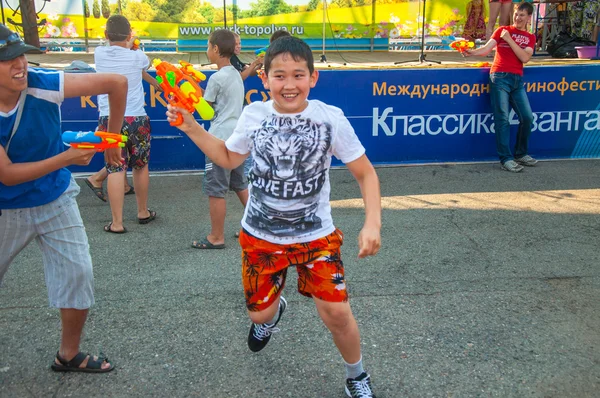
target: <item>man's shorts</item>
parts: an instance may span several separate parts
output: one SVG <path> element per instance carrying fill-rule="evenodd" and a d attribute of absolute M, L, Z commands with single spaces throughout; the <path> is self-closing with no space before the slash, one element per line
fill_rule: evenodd
<path fill-rule="evenodd" d="M 94 303 L 93 284 L 93 273 L 88 241 L 76 200 L 80 188 L 72 178 L 69 187 L 59 198 L 45 205 L 28 208 L 2 210 L 0 217 L 0 236 L 4 237 L 0 242 L 0 282 L 12 261 L 32 240 L 36 240 L 41 250 L 50 306 L 57 308 L 87 309 Z"/>
<path fill-rule="evenodd" d="M 128 140 L 122 152 L 122 156 L 125 160 L 125 165 L 130 169 L 142 169 L 148 164 L 150 153 L 151 129 L 149 116 L 125 116 L 122 127 L 121 134 L 127 136 Z M 106 132 L 108 124 L 108 116 L 101 116 L 99 119 L 98 131 Z M 125 166 L 119 166 L 105 165 L 109 173 L 121 172 L 125 170 Z"/>
<path fill-rule="evenodd" d="M 211 197 L 224 198 L 228 191 L 240 192 L 248 188 L 248 184 L 246 176 L 244 172 L 244 163 L 233 170 L 225 169 L 213 163 L 210 159 L 206 158 L 204 178 L 203 181 L 203 190 L 206 195 Z"/>
<path fill-rule="evenodd" d="M 343 233 L 337 228 L 330 235 L 305 243 L 280 245 L 268 242 L 253 236 L 243 229 L 239 239 L 242 250 L 242 277 L 247 307 L 249 311 L 261 311 L 266 309 L 277 299 L 285 285 L 288 267 L 295 266 L 298 273 L 298 292 L 307 297 L 314 297 L 327 302 L 346 302 L 348 298 L 343 264 L 341 259 L 340 248 L 343 243 Z"/>

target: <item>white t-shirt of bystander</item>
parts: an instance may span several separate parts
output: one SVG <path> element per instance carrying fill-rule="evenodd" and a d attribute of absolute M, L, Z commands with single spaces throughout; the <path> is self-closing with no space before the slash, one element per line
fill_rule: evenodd
<path fill-rule="evenodd" d="M 125 112 L 125 116 L 146 116 L 146 112 L 144 108 L 144 92 L 142 84 L 142 72 L 146 70 L 149 66 L 149 59 L 141 50 L 133 50 L 118 46 L 104 46 L 95 48 L 94 58 L 96 71 L 100 73 L 115 73 L 126 76 L 128 83 L 127 103 Z M 98 104 L 100 116 L 109 116 L 108 95 L 98 95 Z"/>

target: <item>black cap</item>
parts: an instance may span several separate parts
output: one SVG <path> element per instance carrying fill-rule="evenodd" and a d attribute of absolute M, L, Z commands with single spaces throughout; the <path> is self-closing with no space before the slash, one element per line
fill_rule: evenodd
<path fill-rule="evenodd" d="M 0 61 L 6 61 L 14 59 L 26 53 L 33 53 L 37 54 L 44 53 L 39 48 L 26 44 L 22 40 L 17 34 L 9 29 L 4 25 L 0 23 Z"/>

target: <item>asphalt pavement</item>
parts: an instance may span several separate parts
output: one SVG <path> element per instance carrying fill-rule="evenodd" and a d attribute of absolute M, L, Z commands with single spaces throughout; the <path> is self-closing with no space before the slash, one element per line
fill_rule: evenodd
<path fill-rule="evenodd" d="M 331 171 L 333 219 L 345 233 L 344 257 L 353 311 L 361 328 L 364 364 L 372 376 L 377 397 L 599 397 L 600 385 L 600 160 L 545 161 L 517 175 L 500 170 L 499 163 L 455 164 L 378 168 L 383 196 L 382 251 L 375 257 L 357 260 L 357 239 L 364 217 L 358 186 L 345 168 Z M 234 237 L 243 211 L 234 194 L 228 198 L 226 249 L 203 250 L 191 249 L 191 242 L 209 231 L 208 202 L 202 192 L 200 174 L 184 174 L 151 176 L 150 207 L 158 213 L 157 219 L 146 225 L 136 224 L 135 197 L 126 196 L 125 223 L 129 232 L 123 235 L 107 234 L 101 227 L 110 221 L 110 207 L 96 198 L 82 180 L 78 200 L 90 242 L 95 274 L 96 305 L 91 309 L 82 343 L 82 351 L 106 354 L 117 366 L 110 374 L 60 374 L 49 370 L 60 336 L 58 310 L 48 308 L 40 250 L 33 242 L 14 261 L 0 290 L 0 397 L 327 397 L 343 398 L 344 369 L 341 359 L 311 301 L 295 291 L 296 273 L 291 271 L 284 294 L 290 304 L 279 326 L 281 330 L 261 353 L 251 353 L 245 345 L 249 326 L 241 284 L 240 248 Z"/>

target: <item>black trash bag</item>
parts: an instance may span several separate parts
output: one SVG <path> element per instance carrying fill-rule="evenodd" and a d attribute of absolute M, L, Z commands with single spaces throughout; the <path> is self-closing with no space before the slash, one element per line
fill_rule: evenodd
<path fill-rule="evenodd" d="M 553 38 L 547 46 L 546 51 L 554 58 L 578 58 L 576 47 L 587 46 L 595 46 L 595 42 L 569 34 L 568 32 L 562 31 Z"/>

